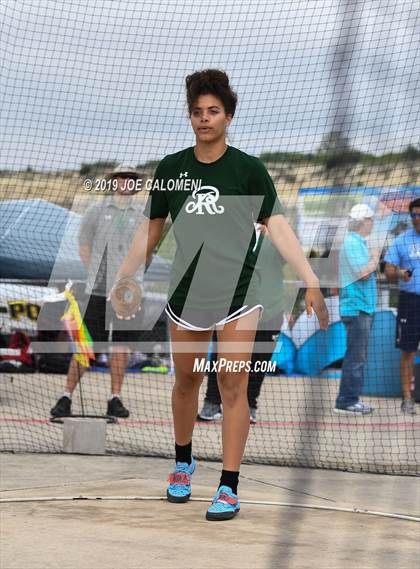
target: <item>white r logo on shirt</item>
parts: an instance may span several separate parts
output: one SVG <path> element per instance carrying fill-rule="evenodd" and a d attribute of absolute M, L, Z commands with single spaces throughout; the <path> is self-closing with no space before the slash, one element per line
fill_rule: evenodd
<path fill-rule="evenodd" d="M 204 215 L 204 209 L 211 215 L 224 213 L 224 206 L 218 205 L 217 204 L 220 194 L 218 189 L 213 186 L 202 186 L 196 189 L 192 193 L 192 198 L 196 201 L 191 201 L 186 205 L 186 213 L 196 213 L 196 215 Z"/>

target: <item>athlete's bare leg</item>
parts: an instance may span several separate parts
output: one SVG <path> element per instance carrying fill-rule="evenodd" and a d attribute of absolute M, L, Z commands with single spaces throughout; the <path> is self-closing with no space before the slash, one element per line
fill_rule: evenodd
<path fill-rule="evenodd" d="M 178 445 L 187 445 L 192 439 L 193 430 L 198 410 L 198 400 L 199 390 L 204 376 L 204 372 L 194 372 L 194 361 L 198 358 L 207 358 L 207 347 L 211 338 L 212 330 L 203 332 L 197 332 L 179 328 L 171 321 L 171 340 L 173 347 L 173 357 L 175 369 L 175 382 L 172 393 L 172 407 L 174 423 L 175 441 Z M 187 346 L 191 346 L 192 352 L 187 354 L 177 350 L 177 344 Z M 198 351 L 193 351 L 195 342 L 203 343 L 203 349 Z"/>
<path fill-rule="evenodd" d="M 239 471 L 249 431 L 250 418 L 247 394 L 248 378 L 249 372 L 245 370 L 239 371 L 229 371 L 228 363 L 224 369 L 220 368 L 218 375 L 218 383 L 223 405 L 222 439 L 223 443 L 223 470 Z M 222 329 L 217 329 L 218 343 L 217 341 L 219 363 L 223 357 L 232 364 L 232 369 L 236 362 L 246 362 L 251 360 L 255 335 L 259 317 L 259 308 L 237 320 L 225 325 Z M 231 343 L 238 343 L 238 351 L 234 353 L 228 349 Z M 236 329 L 239 321 L 241 329 Z"/>

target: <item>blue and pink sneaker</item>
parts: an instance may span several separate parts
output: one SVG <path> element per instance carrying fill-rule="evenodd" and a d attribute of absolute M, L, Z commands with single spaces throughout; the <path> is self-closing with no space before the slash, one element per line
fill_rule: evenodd
<path fill-rule="evenodd" d="M 240 510 L 240 503 L 237 495 L 233 493 L 232 489 L 227 486 L 221 486 L 217 491 L 211 505 L 206 514 L 206 519 L 210 521 L 219 521 L 233 519 Z"/>
<path fill-rule="evenodd" d="M 167 500 L 174 503 L 184 503 L 188 501 L 191 495 L 191 477 L 195 470 L 196 463 L 193 457 L 191 464 L 179 462 L 176 463 L 175 470 L 169 475 L 168 479 L 169 485 L 167 489 Z"/>

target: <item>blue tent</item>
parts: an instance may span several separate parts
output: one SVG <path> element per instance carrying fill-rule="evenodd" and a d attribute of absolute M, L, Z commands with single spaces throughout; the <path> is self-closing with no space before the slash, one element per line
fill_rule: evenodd
<path fill-rule="evenodd" d="M 279 336 L 271 361 L 275 362 L 277 368 L 284 371 L 288 375 L 292 374 L 294 370 L 296 354 L 297 350 L 292 339 L 289 335 L 282 332 Z"/>
<path fill-rule="evenodd" d="M 373 396 L 395 397 L 400 396 L 401 391 L 399 371 L 400 353 L 395 346 L 395 337 L 396 317 L 393 310 L 376 311 L 368 344 L 368 359 L 366 364 L 363 394 Z M 307 339 L 297 352 L 296 363 L 296 371 L 312 376 L 319 376 L 324 369 L 333 363 L 343 358 L 346 348 L 346 336 L 343 322 L 335 322 L 325 331 L 318 330 Z"/>
<path fill-rule="evenodd" d="M 54 273 L 57 278 L 66 278 L 81 279 L 85 278 L 85 272 L 78 254 L 77 238 L 80 222 L 80 216 L 66 209 L 44 200 L 37 199 L 13 200 L 0 202 L 0 277 L 18 279 L 48 279 L 56 262 Z M 59 255 L 60 245 L 64 254 Z"/>
<path fill-rule="evenodd" d="M 67 209 L 41 199 L 29 199 L 27 200 L 18 200 L 0 201 L 0 278 L 21 279 L 48 280 L 54 268 L 54 279 L 84 279 L 86 274 L 78 253 L 78 238 L 81 216 Z M 149 271 L 146 274 L 146 279 L 153 281 L 167 281 L 170 269 L 170 263 L 159 257 L 155 257 Z"/>
<path fill-rule="evenodd" d="M 369 340 L 368 353 L 368 359 L 365 370 L 365 379 L 364 383 L 363 394 L 374 396 L 399 397 L 401 394 L 400 371 L 399 369 L 401 352 L 395 346 L 396 317 L 394 311 L 390 310 L 384 310 L 376 313 L 374 319 L 372 329 Z"/>
<path fill-rule="evenodd" d="M 345 351 L 345 329 L 342 322 L 334 322 L 329 326 L 328 330 L 318 330 L 305 341 L 303 345 L 299 347 L 297 353 L 295 371 L 307 375 L 316 376 L 320 375 L 321 371 L 335 362 L 343 358 Z"/>

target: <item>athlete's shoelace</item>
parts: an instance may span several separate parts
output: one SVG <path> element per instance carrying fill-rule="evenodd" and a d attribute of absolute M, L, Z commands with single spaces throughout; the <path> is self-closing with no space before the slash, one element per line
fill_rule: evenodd
<path fill-rule="evenodd" d="M 220 502 L 225 503 L 232 506 L 236 506 L 237 504 L 237 499 L 224 492 L 223 492 L 216 498 L 215 503 Z"/>
<path fill-rule="evenodd" d="M 190 482 L 190 477 L 188 473 L 186 472 L 182 472 L 176 471 L 172 473 L 168 476 L 168 481 L 171 485 L 175 484 L 188 485 Z"/>

